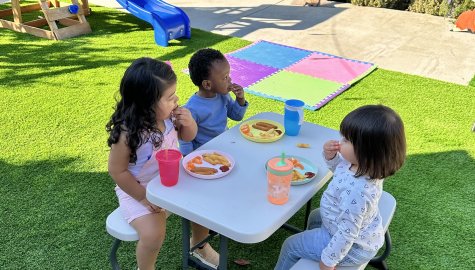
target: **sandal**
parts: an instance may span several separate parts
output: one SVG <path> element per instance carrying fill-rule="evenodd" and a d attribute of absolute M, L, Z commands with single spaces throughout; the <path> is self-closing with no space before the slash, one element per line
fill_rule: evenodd
<path fill-rule="evenodd" d="M 199 260 L 204 264 L 215 269 L 217 269 L 219 264 L 219 253 L 218 253 L 207 243 L 201 247 L 196 248 L 191 254 L 193 256 Z"/>

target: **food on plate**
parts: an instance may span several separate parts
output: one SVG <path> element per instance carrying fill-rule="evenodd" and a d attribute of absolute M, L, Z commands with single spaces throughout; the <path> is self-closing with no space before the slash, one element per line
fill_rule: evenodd
<path fill-rule="evenodd" d="M 187 165 L 186 168 L 191 171 L 191 170 L 195 168 L 195 164 L 191 161 L 189 161 L 188 163 L 187 161 Z"/>
<path fill-rule="evenodd" d="M 250 128 L 248 124 L 245 124 L 241 126 L 240 129 L 244 134 L 246 134 L 250 133 Z"/>
<path fill-rule="evenodd" d="M 271 129 L 265 132 L 260 132 L 259 135 L 261 138 L 272 138 L 276 136 L 278 136 L 278 135 L 275 131 L 274 129 Z"/>
<path fill-rule="evenodd" d="M 307 178 L 306 176 L 301 174 L 301 173 L 296 170 L 293 170 L 292 173 L 292 181 L 296 181 L 301 180 Z"/>
<path fill-rule="evenodd" d="M 202 157 L 198 155 L 199 156 L 197 156 L 193 158 L 189 161 L 187 163 L 186 168 L 189 170 L 193 170 L 191 169 L 195 168 L 195 164 L 203 164 Z"/>
<path fill-rule="evenodd" d="M 229 167 L 224 165 L 219 168 L 222 172 L 225 172 L 229 170 Z"/>
<path fill-rule="evenodd" d="M 302 148 L 310 148 L 310 144 L 304 143 L 299 143 L 298 142 L 297 147 Z"/>
<path fill-rule="evenodd" d="M 224 165 L 230 167 L 231 165 L 227 158 L 218 153 L 214 152 L 215 153 L 207 153 L 202 155 L 204 160 L 209 163 L 213 165 L 215 165 L 219 164 Z"/>
<path fill-rule="evenodd" d="M 268 131 L 272 129 L 277 129 L 278 127 L 272 124 L 264 122 L 257 122 L 251 126 L 253 127 L 253 128 L 264 131 Z"/>
<path fill-rule="evenodd" d="M 195 167 L 191 169 L 190 170 L 190 171 L 197 174 L 208 175 L 212 175 L 218 172 L 218 170 L 214 168 L 206 167 Z"/>
<path fill-rule="evenodd" d="M 197 164 L 201 164 L 203 163 L 202 158 L 201 156 L 197 156 L 193 158 L 190 162 Z"/>
<path fill-rule="evenodd" d="M 275 129 L 278 128 L 277 126 L 267 122 L 257 122 L 256 124 L 260 126 L 264 126 Z"/>
<path fill-rule="evenodd" d="M 311 172 L 305 172 L 305 176 L 308 178 L 313 178 L 315 175 L 315 173 Z"/>
<path fill-rule="evenodd" d="M 298 168 L 303 170 L 305 167 L 300 163 L 298 159 L 292 157 L 288 159 L 293 163 L 293 164 L 295 168 Z"/>

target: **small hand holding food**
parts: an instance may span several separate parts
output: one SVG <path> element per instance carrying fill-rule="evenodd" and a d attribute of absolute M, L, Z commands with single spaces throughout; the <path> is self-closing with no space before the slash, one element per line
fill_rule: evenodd
<path fill-rule="evenodd" d="M 197 131 L 197 126 L 195 121 L 192 116 L 190 111 L 186 108 L 177 106 L 172 112 L 172 114 L 175 119 L 175 128 L 178 132 L 178 134 L 179 138 L 185 141 L 190 141 L 194 139 L 196 135 Z"/>
<path fill-rule="evenodd" d="M 330 160 L 334 158 L 340 149 L 340 145 L 338 141 L 334 140 L 329 140 L 324 144 L 323 149 L 325 157 L 328 160 Z"/>
<path fill-rule="evenodd" d="M 178 106 L 178 107 L 173 110 L 173 114 L 176 120 L 176 124 L 179 129 L 182 126 L 186 127 L 188 126 L 192 126 L 195 122 L 193 118 L 192 117 L 191 113 L 187 108 Z"/>
<path fill-rule="evenodd" d="M 245 102 L 244 93 L 243 87 L 235 83 L 232 83 L 229 87 L 230 91 L 231 91 L 235 94 L 236 98 L 236 101 L 242 106 L 244 106 L 246 101 Z"/>
<path fill-rule="evenodd" d="M 231 91 L 235 94 L 236 98 L 244 98 L 244 91 L 242 87 L 242 86 L 239 85 L 235 83 L 232 83 L 229 88 L 230 88 L 230 92 Z"/>

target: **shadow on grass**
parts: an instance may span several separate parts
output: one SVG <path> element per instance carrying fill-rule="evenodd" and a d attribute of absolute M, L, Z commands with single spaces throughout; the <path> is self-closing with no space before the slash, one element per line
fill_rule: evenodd
<path fill-rule="evenodd" d="M 70 158 L 59 160 L 36 161 L 18 165 L 10 164 L 4 161 L 0 160 L 1 183 L 0 212 L 2 216 L 0 223 L 0 230 L 3 232 L 0 237 L 0 265 L 21 269 L 30 269 L 34 265 L 40 269 L 72 269 L 78 266 L 89 269 L 98 269 L 97 264 L 106 266 L 107 254 L 111 240 L 105 231 L 104 222 L 107 214 L 117 206 L 112 181 L 106 173 L 78 172 L 72 168 L 77 160 Z"/>
<path fill-rule="evenodd" d="M 105 230 L 105 221 L 108 214 L 119 206 L 114 190 L 115 185 L 106 172 L 82 172 L 75 169 L 79 160 L 72 158 L 53 160 L 33 161 L 18 165 L 0 160 L 1 183 L 0 188 L 0 232 L 0 265 L 5 269 L 110 269 L 108 258 L 113 239 Z M 157 269 L 180 269 L 181 220 L 173 215 L 169 220 L 167 237 L 157 264 L 163 266 Z M 135 269 L 135 242 L 123 242 L 118 253 L 118 259 L 123 269 Z"/>
<path fill-rule="evenodd" d="M 119 65 L 125 65 L 142 56 L 151 56 L 166 60 L 172 60 L 184 57 L 203 47 L 210 47 L 231 38 L 192 29 L 192 39 L 188 40 L 184 39 L 171 41 L 169 47 L 160 47 L 154 43 L 152 27 L 147 23 L 129 14 L 110 9 L 97 7 L 87 19 L 91 25 L 93 33 L 59 41 L 52 41 L 5 29 L 0 29 L 0 33 L 2 37 L 2 52 L 0 56 L 0 85 L 14 87 L 27 85 L 60 75 L 72 75 L 67 79 L 73 81 L 77 78 L 73 76 L 76 72 L 94 69 L 109 69 Z M 103 73 L 97 73 L 97 76 L 107 76 Z"/>
<path fill-rule="evenodd" d="M 0 264 L 26 270 L 34 265 L 41 269 L 70 269 L 79 266 L 86 269 L 109 269 L 108 254 L 113 239 L 105 232 L 105 217 L 118 206 L 113 189 L 114 184 L 106 172 L 85 172 L 74 169 L 79 161 L 72 157 L 56 160 L 34 161 L 19 165 L 0 160 L 1 183 L 0 188 L 0 212 L 2 216 L 0 223 L 0 251 Z M 450 151 L 409 156 L 403 169 L 386 181 L 384 189 L 392 194 L 397 200 L 397 209 L 390 227 L 394 248 L 388 260 L 389 266 L 396 269 L 421 268 L 426 267 L 424 258 L 432 258 L 430 264 L 437 268 L 472 260 L 473 225 L 475 214 L 475 200 L 473 196 L 475 160 L 466 151 Z M 272 269 L 277 259 L 282 243 L 291 233 L 279 230 L 268 239 L 260 243 L 250 245 L 230 242 L 230 269 L 243 269 L 231 262 L 239 257 L 252 261 L 249 269 Z M 172 215 L 167 226 L 167 238 L 158 261 L 162 269 L 179 269 L 181 249 L 181 223 L 178 217 Z M 134 243 L 126 243 L 119 251 L 119 260 L 130 269 L 135 266 Z M 304 221 L 304 207 L 289 222 L 301 227 Z M 318 207 L 322 190 L 313 198 L 313 208 Z M 449 244 L 457 242 L 457 249 L 445 249 Z M 445 252 L 444 256 L 434 256 L 441 251 Z"/>

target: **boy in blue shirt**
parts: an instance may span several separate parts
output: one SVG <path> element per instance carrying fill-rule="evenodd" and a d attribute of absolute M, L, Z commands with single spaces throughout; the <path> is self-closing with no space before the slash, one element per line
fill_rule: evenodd
<path fill-rule="evenodd" d="M 229 63 L 223 54 L 215 49 L 208 48 L 197 51 L 191 58 L 188 66 L 190 77 L 194 84 L 198 87 L 198 91 L 190 98 L 185 106 L 191 113 L 198 126 L 198 132 L 194 140 L 190 142 L 180 141 L 180 149 L 183 155 L 186 155 L 210 140 L 222 133 L 227 129 L 227 118 L 237 121 L 242 120 L 246 111 L 248 104 L 244 97 L 244 89 L 239 85 L 231 82 L 230 73 L 230 67 Z M 229 92 L 233 92 L 236 98 L 233 100 Z"/>

